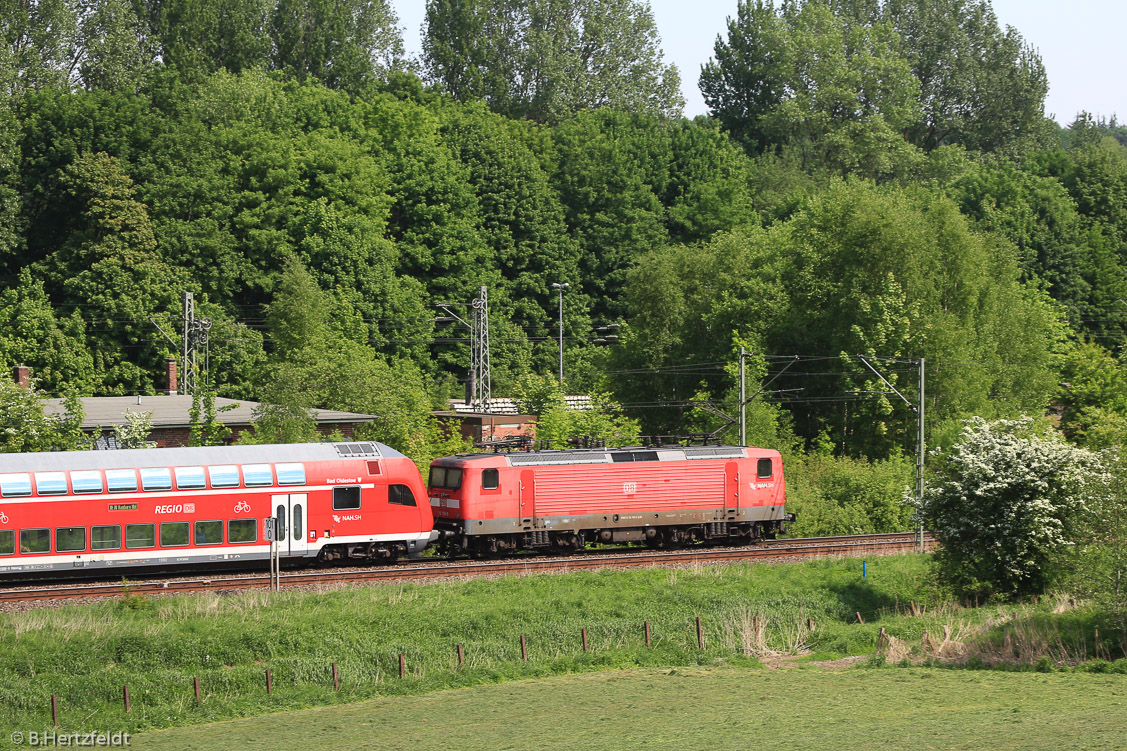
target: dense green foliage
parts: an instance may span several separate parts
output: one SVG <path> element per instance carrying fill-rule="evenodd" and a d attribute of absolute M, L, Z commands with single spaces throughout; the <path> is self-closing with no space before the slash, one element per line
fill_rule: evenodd
<path fill-rule="evenodd" d="M 0 8 L 0 366 L 29 365 L 44 395 L 154 393 L 175 346 L 182 292 L 194 292 L 198 315 L 212 322 L 207 380 L 211 393 L 263 402 L 256 441 L 314 438 L 310 408 L 346 409 L 378 416 L 369 433 L 420 460 L 462 447 L 429 414 L 460 393 L 469 356 L 466 327 L 436 314 L 436 303 L 466 305 L 483 285 L 489 289 L 493 395 L 521 398 L 540 390 L 546 433 L 707 434 L 721 428 L 716 410 L 736 414 L 738 348 L 748 350 L 749 441 L 786 450 L 810 529 L 888 529 L 908 522 L 890 498 L 916 445 L 919 357 L 926 357 L 927 443 L 949 447 L 967 416 L 995 419 L 1055 410 L 1066 436 L 1094 447 L 1121 445 L 1127 402 L 1123 347 L 1127 316 L 1127 153 L 1120 126 L 1081 114 L 1064 130 L 1043 118 L 1046 71 L 1016 30 L 1000 28 L 986 0 L 741 1 L 699 79 L 712 116 L 680 119 L 676 70 L 665 63 L 647 2 L 430 0 L 420 66 L 405 63 L 395 18 L 387 1 L 245 0 L 221 6 L 212 0 L 35 0 Z M 608 410 L 571 415 L 557 399 L 563 392 L 597 394 Z M 198 442 L 222 441 L 221 418 L 201 404 Z M 529 387 L 557 369 L 561 326 L 566 382 Z M 874 497 L 859 505 L 844 496 L 852 475 Z"/>

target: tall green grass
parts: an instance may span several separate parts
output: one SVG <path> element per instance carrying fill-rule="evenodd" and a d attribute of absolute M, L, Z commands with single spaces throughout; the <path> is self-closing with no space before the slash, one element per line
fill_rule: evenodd
<path fill-rule="evenodd" d="M 0 722 L 13 729 L 43 728 L 50 720 L 49 697 L 58 695 L 62 727 L 76 730 L 133 731 L 388 695 L 408 694 L 522 678 L 635 666 L 674 666 L 727 663 L 755 666 L 763 655 L 809 651 L 822 657 L 872 653 L 880 626 L 911 639 L 943 618 L 944 600 L 931 581 L 924 556 L 873 558 L 863 579 L 860 560 L 836 559 L 789 565 L 742 565 L 594 572 L 376 586 L 300 593 L 181 596 L 125 600 L 0 616 Z M 134 710 L 127 716 L 122 708 L 121 691 L 128 684 Z M 929 610 L 923 618 L 905 617 L 909 601 Z M 695 617 L 703 619 L 705 649 L 697 649 Z M 342 688 L 333 690 L 330 663 L 338 663 Z M 274 696 L 265 695 L 264 670 L 273 671 Z M 192 677 L 201 679 L 202 702 L 194 702 Z M 398 654 L 406 655 L 407 676 L 398 678 Z M 652 645 L 643 642 L 643 621 L 651 623 Z M 466 666 L 457 666 L 456 643 L 464 646 Z M 528 662 L 522 661 L 519 636 L 527 636 Z M 580 629 L 587 629 L 589 652 L 581 651 Z"/>

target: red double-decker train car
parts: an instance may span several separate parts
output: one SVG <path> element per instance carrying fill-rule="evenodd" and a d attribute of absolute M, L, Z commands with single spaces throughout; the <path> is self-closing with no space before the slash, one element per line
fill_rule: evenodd
<path fill-rule="evenodd" d="M 524 549 L 580 549 L 589 543 L 644 542 L 654 547 L 676 547 L 692 541 L 712 540 L 738 542 L 776 535 L 794 517 L 785 512 L 785 486 L 780 454 L 773 450 L 727 446 L 672 446 L 656 448 L 584 449 L 459 455 L 437 459 L 431 464 L 428 491 L 441 544 L 452 553 L 495 554 Z"/>
<path fill-rule="evenodd" d="M 390 560 L 402 555 L 415 556 L 432 540 L 432 516 L 420 473 L 414 463 L 402 454 L 376 441 L 343 443 L 147 449 L 0 455 L 0 577 L 49 572 L 61 575 L 131 568 L 173 569 L 200 563 L 225 567 L 269 559 L 265 519 L 275 518 L 281 560 Z"/>

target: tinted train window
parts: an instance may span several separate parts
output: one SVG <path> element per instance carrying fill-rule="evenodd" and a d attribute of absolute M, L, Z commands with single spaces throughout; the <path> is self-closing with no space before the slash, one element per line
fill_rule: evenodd
<path fill-rule="evenodd" d="M 177 489 L 201 489 L 205 488 L 205 480 L 203 467 L 176 467 L 175 472 Z"/>
<path fill-rule="evenodd" d="M 31 495 L 31 482 L 30 475 L 26 473 L 20 473 L 18 474 L 4 474 L 0 475 L 0 495 L 7 497 Z"/>
<path fill-rule="evenodd" d="M 85 527 L 66 527 L 56 529 L 56 552 L 71 552 L 84 551 L 86 548 L 86 531 Z"/>
<path fill-rule="evenodd" d="M 172 490 L 172 483 L 171 470 L 167 468 L 147 468 L 140 470 L 143 490 L 148 491 Z"/>
<path fill-rule="evenodd" d="M 91 549 L 96 551 L 101 550 L 117 550 L 121 548 L 121 529 L 120 525 L 109 525 L 105 526 L 95 526 L 91 528 Z"/>
<path fill-rule="evenodd" d="M 208 468 L 212 488 L 232 488 L 239 487 L 239 476 L 238 467 L 234 465 L 223 465 L 219 466 L 213 466 Z"/>
<path fill-rule="evenodd" d="M 101 493 L 103 489 L 101 473 L 96 470 L 89 471 L 71 471 L 71 482 L 74 493 Z"/>
<path fill-rule="evenodd" d="M 499 470 L 494 468 L 492 469 L 484 469 L 482 475 L 482 489 L 497 489 L 499 486 Z"/>
<path fill-rule="evenodd" d="M 416 501 L 411 490 L 408 486 L 400 484 L 394 484 L 389 486 L 389 503 L 392 504 L 408 506 L 417 506 Z"/>
<path fill-rule="evenodd" d="M 65 494 L 67 491 L 67 484 L 65 472 L 44 472 L 35 474 L 36 490 L 39 495 L 46 495 Z"/>
<path fill-rule="evenodd" d="M 20 553 L 46 553 L 50 552 L 50 529 L 29 529 L 20 531 Z"/>
<path fill-rule="evenodd" d="M 0 555 L 10 555 L 14 554 L 15 546 L 15 539 L 14 530 L 0 530 Z"/>
<path fill-rule="evenodd" d="M 299 463 L 288 463 L 286 464 L 277 464 L 275 468 L 277 475 L 279 485 L 305 485 L 306 479 L 304 465 Z"/>
<path fill-rule="evenodd" d="M 338 487 L 333 489 L 333 510 L 355 510 L 361 508 L 360 488 L 357 486 L 353 487 Z"/>
<path fill-rule="evenodd" d="M 301 541 L 303 537 L 303 522 L 302 505 L 295 505 L 293 509 L 293 528 L 292 532 L 294 541 Z"/>
<path fill-rule="evenodd" d="M 273 475 L 271 466 L 267 464 L 258 464 L 256 465 L 243 465 L 243 476 L 245 485 L 249 487 L 256 486 L 268 486 L 273 484 Z"/>
<path fill-rule="evenodd" d="M 126 549 L 138 549 L 155 547 L 156 541 L 156 535 L 155 524 L 129 524 L 125 526 L 126 542 Z"/>
<path fill-rule="evenodd" d="M 138 488 L 137 479 L 133 470 L 114 469 L 106 470 L 106 480 L 109 492 L 135 492 Z"/>
<path fill-rule="evenodd" d="M 757 471 L 758 478 L 770 478 L 772 475 L 772 460 L 769 458 L 762 458 L 758 460 Z"/>
<path fill-rule="evenodd" d="M 161 545 L 166 547 L 173 546 L 186 546 L 189 542 L 189 522 L 173 522 L 171 523 L 161 523 L 160 536 Z"/>
<path fill-rule="evenodd" d="M 228 539 L 230 543 L 242 543 L 255 542 L 257 538 L 257 522 L 253 519 L 237 519 L 228 521 Z"/>
<path fill-rule="evenodd" d="M 223 540 L 222 535 L 222 522 L 217 520 L 215 521 L 199 521 L 195 523 L 195 545 L 201 545 L 222 544 Z"/>
<path fill-rule="evenodd" d="M 462 470 L 457 468 L 436 466 L 431 467 L 428 486 L 434 488 L 440 488 L 454 490 L 460 488 L 462 477 Z"/>

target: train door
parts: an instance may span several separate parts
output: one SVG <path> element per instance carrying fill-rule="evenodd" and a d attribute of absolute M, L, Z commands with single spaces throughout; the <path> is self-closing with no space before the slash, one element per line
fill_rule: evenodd
<path fill-rule="evenodd" d="M 741 505 L 741 500 L 742 486 L 740 481 L 739 464 L 736 462 L 727 462 L 725 466 L 725 510 L 729 512 L 739 512 Z"/>
<path fill-rule="evenodd" d="M 530 469 L 521 470 L 520 479 L 520 516 L 523 523 L 534 523 L 535 515 L 535 472 Z"/>
<path fill-rule="evenodd" d="M 279 549 L 281 556 L 303 556 L 308 549 L 307 536 L 307 494 L 276 494 L 271 496 L 277 522 Z"/>

